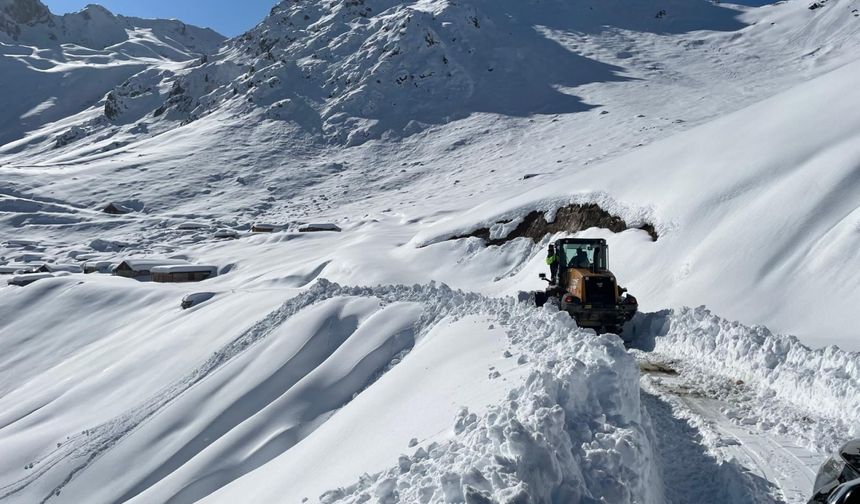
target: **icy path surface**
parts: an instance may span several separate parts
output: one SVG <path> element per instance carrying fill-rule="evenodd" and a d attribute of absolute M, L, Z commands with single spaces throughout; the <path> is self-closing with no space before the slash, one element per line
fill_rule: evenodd
<path fill-rule="evenodd" d="M 642 401 L 654 424 L 667 502 L 674 504 L 697 502 L 724 504 L 738 502 L 804 504 L 810 496 L 816 472 L 828 455 L 845 440 L 857 435 L 856 417 L 852 413 L 857 407 L 856 354 L 832 348 L 812 351 L 791 337 L 776 335 L 761 327 L 749 327 L 722 319 L 702 307 L 642 315 L 629 328 L 637 334 L 632 352 L 640 362 Z"/>
<path fill-rule="evenodd" d="M 736 423 L 723 412 L 731 410 L 732 405 L 725 401 L 703 396 L 683 376 L 657 371 L 643 371 L 643 403 L 654 421 L 661 454 L 668 503 L 677 504 L 688 502 L 693 495 L 701 503 L 720 503 L 741 502 L 802 504 L 806 502 L 812 488 L 817 469 L 826 456 L 799 445 L 798 441 L 788 436 L 762 430 L 755 426 Z"/>

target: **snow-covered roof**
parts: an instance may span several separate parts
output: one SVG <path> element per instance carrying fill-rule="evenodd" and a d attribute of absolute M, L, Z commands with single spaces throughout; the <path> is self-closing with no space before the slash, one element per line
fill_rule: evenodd
<path fill-rule="evenodd" d="M 0 266 L 0 274 L 11 274 L 15 273 L 19 271 L 34 271 L 39 268 L 42 264 L 19 264 L 9 264 Z"/>
<path fill-rule="evenodd" d="M 15 276 L 9 279 L 7 282 L 10 285 L 22 285 L 34 282 L 34 281 L 48 278 L 52 278 L 55 276 L 50 273 L 29 273 Z"/>
<path fill-rule="evenodd" d="M 199 222 L 183 222 L 177 226 L 177 229 L 182 230 L 190 230 L 210 228 L 210 224 Z"/>
<path fill-rule="evenodd" d="M 341 228 L 335 224 L 331 223 L 315 223 L 302 226 L 299 230 L 300 232 L 317 231 L 341 231 Z"/>
<path fill-rule="evenodd" d="M 108 260 L 89 260 L 83 263 L 83 267 L 92 266 L 112 265 L 119 264 L 114 261 Z"/>
<path fill-rule="evenodd" d="M 34 240 L 20 239 L 11 239 L 4 242 L 5 245 L 11 247 L 18 247 L 27 246 L 38 245 L 38 242 Z"/>
<path fill-rule="evenodd" d="M 150 271 L 153 273 L 182 273 L 205 272 L 209 272 L 213 274 L 217 272 L 218 267 L 213 265 L 180 264 L 176 265 L 166 265 L 153 267 Z"/>
<path fill-rule="evenodd" d="M 150 271 L 154 268 L 159 266 L 178 265 L 190 265 L 187 261 L 176 259 L 150 258 L 132 258 L 130 259 L 126 259 L 120 262 L 117 267 L 118 267 L 124 264 L 134 271 Z"/>
<path fill-rule="evenodd" d="M 50 263 L 42 266 L 40 269 L 47 270 L 50 272 L 57 272 L 62 271 L 74 273 L 78 273 L 82 271 L 82 266 L 75 264 L 50 264 Z"/>

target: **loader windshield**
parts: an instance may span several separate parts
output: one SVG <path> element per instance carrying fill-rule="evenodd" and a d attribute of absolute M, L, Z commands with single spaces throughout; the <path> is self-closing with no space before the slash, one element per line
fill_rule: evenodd
<path fill-rule="evenodd" d="M 565 243 L 562 248 L 564 261 L 567 267 L 572 268 L 583 268 L 594 269 L 601 271 L 606 270 L 606 251 L 604 246 L 592 244 L 585 244 Z"/>

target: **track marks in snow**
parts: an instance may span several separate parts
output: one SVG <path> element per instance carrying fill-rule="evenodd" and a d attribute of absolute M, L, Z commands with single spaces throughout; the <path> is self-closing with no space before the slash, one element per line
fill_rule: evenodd
<path fill-rule="evenodd" d="M 642 369 L 643 402 L 654 420 L 660 444 L 659 452 L 665 454 L 662 464 L 670 502 L 709 502 L 720 503 L 741 502 L 803 504 L 811 492 L 817 468 L 826 457 L 799 445 L 799 440 L 764 428 L 737 416 L 736 412 L 740 405 L 716 398 L 684 372 L 674 372 L 674 366 L 647 361 Z M 707 460 L 718 470 L 707 470 L 701 462 Z M 696 446 L 691 450 L 681 450 L 691 444 Z M 688 462 L 678 462 L 678 458 L 688 458 Z M 712 478 L 721 482 L 714 487 Z"/>
<path fill-rule="evenodd" d="M 697 429 L 675 414 L 672 405 L 659 397 L 643 390 L 641 397 L 642 403 L 651 417 L 657 439 L 658 462 L 662 472 L 667 504 L 731 504 L 744 502 L 767 503 L 780 502 L 770 497 L 772 485 L 765 479 L 746 471 L 743 466 L 731 461 L 721 461 L 709 454 L 702 442 L 702 435 Z"/>

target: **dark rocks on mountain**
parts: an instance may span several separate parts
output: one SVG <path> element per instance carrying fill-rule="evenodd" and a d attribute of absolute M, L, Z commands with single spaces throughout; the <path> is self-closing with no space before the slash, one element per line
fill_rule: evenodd
<path fill-rule="evenodd" d="M 79 126 L 72 126 L 71 128 L 55 138 L 54 148 L 60 148 L 70 144 L 87 136 L 88 132 L 83 128 Z"/>
<path fill-rule="evenodd" d="M 104 110 L 104 114 L 108 119 L 113 120 L 117 118 L 121 112 L 122 108 L 118 101 L 116 94 L 112 91 L 113 92 L 108 93 L 105 103 Z"/>
<path fill-rule="evenodd" d="M 7 14 L 13 20 L 22 23 L 29 24 L 45 18 L 51 14 L 48 8 L 38 0 L 11 0 L 3 3 L 3 12 Z"/>
<path fill-rule="evenodd" d="M 603 228 L 618 233 L 632 228 L 624 220 L 609 213 L 596 204 L 573 204 L 562 208 L 557 211 L 553 222 L 547 222 L 544 212 L 534 211 L 530 212 L 517 227 L 504 238 L 496 239 L 490 239 L 490 230 L 486 228 L 479 229 L 468 234 L 451 238 L 456 239 L 471 237 L 482 238 L 488 245 L 501 245 L 516 238 L 524 237 L 532 239 L 536 244 L 549 235 L 561 232 L 573 233 L 594 227 Z M 647 223 L 635 228 L 647 232 L 653 241 L 657 241 L 659 237 L 653 224 Z"/>

